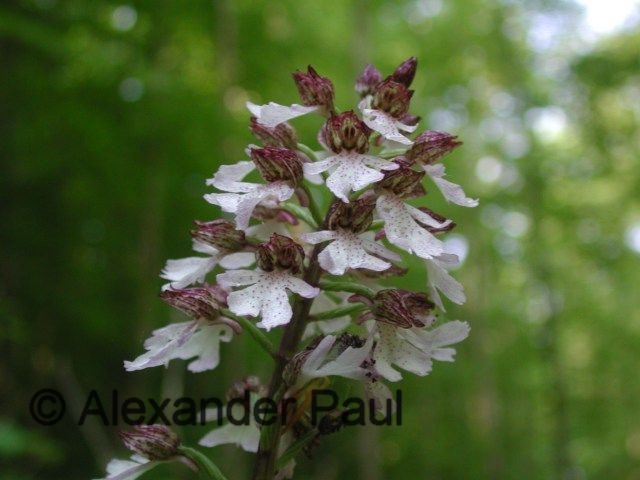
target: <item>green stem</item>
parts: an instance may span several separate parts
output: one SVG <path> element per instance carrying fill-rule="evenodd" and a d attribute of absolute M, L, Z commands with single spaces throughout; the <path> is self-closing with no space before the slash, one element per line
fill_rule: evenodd
<path fill-rule="evenodd" d="M 309 147 L 304 144 L 298 142 L 297 146 L 298 150 L 302 152 L 309 157 L 309 159 L 313 161 L 318 161 L 317 156 L 315 152 Z"/>
<path fill-rule="evenodd" d="M 327 320 L 353 314 L 355 313 L 359 313 L 367 309 L 365 305 L 357 303 L 343 306 L 330 310 L 316 314 L 311 317 L 311 321 Z"/>
<path fill-rule="evenodd" d="M 371 224 L 368 229 L 368 231 L 375 231 L 380 229 L 383 228 L 385 223 L 384 220 L 374 220 Z"/>
<path fill-rule="evenodd" d="M 323 290 L 336 291 L 349 292 L 362 295 L 370 299 L 374 297 L 375 293 L 370 289 L 363 285 L 351 282 L 345 281 L 331 281 L 325 280 L 320 282 L 320 286 Z"/>
<path fill-rule="evenodd" d="M 317 204 L 314 199 L 310 190 L 306 184 L 302 184 L 301 187 L 307 195 L 309 202 L 309 209 L 317 227 L 323 223 L 323 218 L 322 214 L 319 209 Z"/>
<path fill-rule="evenodd" d="M 221 310 L 222 315 L 231 319 L 239 323 L 256 341 L 273 359 L 277 358 L 277 353 L 273 345 L 266 335 L 249 320 L 243 317 L 237 315 L 226 309 Z"/>
<path fill-rule="evenodd" d="M 297 217 L 301 219 L 310 226 L 315 229 L 318 225 L 318 223 L 315 219 L 315 216 L 312 211 L 306 209 L 298 205 L 291 203 L 288 202 L 280 204 L 280 208 L 288 211 L 293 214 Z M 310 205 L 312 202 L 310 198 L 310 200 Z"/>
<path fill-rule="evenodd" d="M 179 452 L 194 462 L 199 468 L 203 472 L 211 479 L 216 480 L 227 480 L 226 478 L 219 469 L 209 458 L 199 451 L 190 447 L 180 446 L 179 448 Z"/>

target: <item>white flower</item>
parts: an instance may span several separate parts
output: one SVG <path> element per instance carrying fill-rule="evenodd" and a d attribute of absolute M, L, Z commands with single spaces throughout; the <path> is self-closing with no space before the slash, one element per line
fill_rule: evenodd
<path fill-rule="evenodd" d="M 447 267 L 455 266 L 460 262 L 456 255 L 443 252 L 440 256 L 425 260 L 428 277 L 428 286 L 431 297 L 436 304 L 441 310 L 445 311 L 443 304 L 438 291 L 441 292 L 453 302 L 460 305 L 466 302 L 466 298 L 462 285 L 449 274 Z"/>
<path fill-rule="evenodd" d="M 352 151 L 345 151 L 320 161 L 302 164 L 305 174 L 313 175 L 329 170 L 330 172 L 326 182 L 327 187 L 339 198 L 345 203 L 349 203 L 348 194 L 352 191 L 356 191 L 364 188 L 373 183 L 380 181 L 385 175 L 378 170 L 394 170 L 398 168 L 398 164 L 370 155 L 362 154 Z"/>
<path fill-rule="evenodd" d="M 95 479 L 98 480 L 134 480 L 146 472 L 163 462 L 161 461 L 151 461 L 139 455 L 133 455 L 130 460 L 123 460 L 115 459 L 111 460 L 107 466 L 107 476 L 102 479 Z"/>
<path fill-rule="evenodd" d="M 330 376 L 338 376 L 362 382 L 367 397 L 373 400 L 376 410 L 383 411 L 389 401 L 391 405 L 391 411 L 395 411 L 395 402 L 389 389 L 379 380 L 381 377 L 371 359 L 374 338 L 371 334 L 362 346 L 358 347 L 350 346 L 343 350 L 339 355 L 335 356 L 336 343 L 341 338 L 327 334 L 309 354 L 301 366 L 294 388 L 301 388 L 312 379 Z"/>
<path fill-rule="evenodd" d="M 377 372 L 388 380 L 393 382 L 398 381 L 402 378 L 401 374 L 393 368 L 393 365 L 421 376 L 427 375 L 432 370 L 432 360 L 447 361 L 453 361 L 456 349 L 444 347 L 460 342 L 468 336 L 470 326 L 465 322 L 456 320 L 444 324 L 432 330 L 416 327 L 409 329 L 399 328 L 383 323 L 377 322 L 375 328 L 379 334 L 379 341 L 374 349 L 373 356 Z"/>
<path fill-rule="evenodd" d="M 332 240 L 330 244 L 323 249 L 318 258 L 321 267 L 333 275 L 343 275 L 347 269 L 363 268 L 375 271 L 382 271 L 388 269 L 392 264 L 370 254 L 372 253 L 394 261 L 400 261 L 401 257 L 373 240 L 374 232 L 366 232 L 359 235 L 347 230 L 340 229 L 335 231 L 328 230 L 302 234 L 301 238 L 308 243 L 316 244 Z"/>
<path fill-rule="evenodd" d="M 278 203 L 289 199 L 295 191 L 286 181 L 277 181 L 266 184 L 256 184 L 240 181 L 255 168 L 253 162 L 241 161 L 234 165 L 223 165 L 211 179 L 207 180 L 207 185 L 212 185 L 219 190 L 230 193 L 217 193 L 207 194 L 203 197 L 210 203 L 220 206 L 223 211 L 235 214 L 236 227 L 241 230 L 247 230 L 253 210 L 259 203 L 269 207 L 275 207 Z"/>
<path fill-rule="evenodd" d="M 261 316 L 261 321 L 257 325 L 268 330 L 276 326 L 286 324 L 291 320 L 292 311 L 287 294 L 287 289 L 305 298 L 312 298 L 318 295 L 319 289 L 310 285 L 286 271 L 279 271 L 275 270 L 270 272 L 242 270 L 234 270 L 217 275 L 217 282 L 224 287 L 252 285 L 247 288 L 233 292 L 228 295 L 227 302 L 230 310 L 237 315 Z"/>
<path fill-rule="evenodd" d="M 400 130 L 410 133 L 416 131 L 417 125 L 408 125 L 403 123 L 389 114 L 380 110 L 369 108 L 371 97 L 365 97 L 359 104 L 359 108 L 362 113 L 364 122 L 368 127 L 382 135 L 385 139 L 404 145 L 410 145 L 414 143 L 400 132 Z"/>
<path fill-rule="evenodd" d="M 152 336 L 145 341 L 144 346 L 147 352 L 132 361 L 124 361 L 126 371 L 134 371 L 157 366 L 166 365 L 173 359 L 181 359 L 185 360 L 195 358 L 187 367 L 191 372 L 200 372 L 213 369 L 219 364 L 219 345 L 220 341 L 229 342 L 232 338 L 232 331 L 229 326 L 222 324 L 211 324 L 201 321 L 195 320 L 191 321 L 171 324 L 165 327 L 153 331 Z"/>
<path fill-rule="evenodd" d="M 462 187 L 443 178 L 446 174 L 444 165 L 438 163 L 433 164 L 423 164 L 422 167 L 429 177 L 432 179 L 447 201 L 465 207 L 476 207 L 479 203 L 477 199 L 472 199 L 467 197 L 462 188 Z"/>
<path fill-rule="evenodd" d="M 294 104 L 288 107 L 272 102 L 265 105 L 257 105 L 247 101 L 246 105 L 251 114 L 256 117 L 257 122 L 267 127 L 274 127 L 279 124 L 297 117 L 319 110 L 320 106 L 305 106 Z"/>
<path fill-rule="evenodd" d="M 376 207 L 378 213 L 385 223 L 384 230 L 386 236 L 390 243 L 410 253 L 414 253 L 425 260 L 438 256 L 443 253 L 443 244 L 424 227 L 417 223 L 417 221 L 424 225 L 436 228 L 443 228 L 450 224 L 451 220 L 439 222 L 417 208 L 403 202 L 398 196 L 388 193 L 383 193 L 377 198 Z"/>
<path fill-rule="evenodd" d="M 160 276 L 165 279 L 171 281 L 162 287 L 163 290 L 170 289 L 181 289 L 196 282 L 203 283 L 207 274 L 214 269 L 216 265 L 220 264 L 223 268 L 230 269 L 235 269 L 250 266 L 255 260 L 255 255 L 251 252 L 240 252 L 230 253 L 221 251 L 210 245 L 194 240 L 193 243 L 193 250 L 197 252 L 209 255 L 208 257 L 189 257 L 181 259 L 172 259 L 168 260 Z"/>

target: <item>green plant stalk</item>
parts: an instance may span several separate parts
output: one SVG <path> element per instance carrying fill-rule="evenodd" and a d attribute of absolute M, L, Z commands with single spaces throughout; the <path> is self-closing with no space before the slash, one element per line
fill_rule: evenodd
<path fill-rule="evenodd" d="M 296 296 L 293 306 L 292 318 L 286 328 L 282 337 L 277 355 L 276 364 L 270 382 L 268 393 L 269 398 L 276 402 L 280 401 L 286 390 L 282 375 L 289 360 L 296 353 L 307 323 L 309 319 L 309 313 L 314 300 Z M 253 476 L 253 480 L 272 480 L 275 473 L 278 450 L 282 425 L 282 416 L 278 416 L 273 424 L 262 426 L 258 451 Z M 318 244 L 313 249 L 308 266 L 305 270 L 303 278 L 306 283 L 313 286 L 318 286 L 322 271 L 318 262 L 318 256 L 324 245 Z M 326 217 L 320 229 L 326 229 L 327 219 Z"/>
<path fill-rule="evenodd" d="M 227 480 L 226 478 L 219 469 L 209 458 L 199 451 L 190 447 L 184 446 L 180 446 L 178 450 L 183 455 L 194 462 L 199 468 L 203 472 L 211 479 L 216 480 Z"/>
<path fill-rule="evenodd" d="M 313 228 L 317 228 L 319 224 L 316 220 L 312 212 L 298 205 L 291 203 L 286 202 L 280 205 L 284 210 L 286 210 L 300 218 L 306 223 Z M 309 193 L 306 194 L 309 195 Z"/>
<path fill-rule="evenodd" d="M 272 358 L 277 359 L 277 353 L 274 346 L 265 334 L 261 330 L 257 328 L 253 322 L 243 317 L 236 315 L 227 309 L 220 310 L 222 315 L 231 319 L 239 323 L 253 338 Z"/>
<path fill-rule="evenodd" d="M 323 290 L 334 291 L 349 292 L 362 295 L 372 300 L 375 294 L 372 290 L 365 286 L 357 283 L 345 281 L 331 281 L 325 280 L 320 282 L 320 286 Z"/>
<path fill-rule="evenodd" d="M 360 304 L 352 304 L 350 305 L 342 306 L 337 308 L 316 314 L 312 315 L 311 318 L 312 321 L 319 321 L 332 319 L 361 312 L 367 309 L 366 305 Z"/>
<path fill-rule="evenodd" d="M 309 210 L 312 216 L 315 221 L 316 226 L 322 225 L 323 221 L 323 216 L 313 199 L 312 194 L 307 184 L 303 184 L 301 187 L 309 198 Z"/>
<path fill-rule="evenodd" d="M 309 159 L 313 161 L 317 161 L 318 159 L 316 154 L 311 148 L 304 144 L 298 142 L 297 146 L 298 150 L 304 153 Z"/>

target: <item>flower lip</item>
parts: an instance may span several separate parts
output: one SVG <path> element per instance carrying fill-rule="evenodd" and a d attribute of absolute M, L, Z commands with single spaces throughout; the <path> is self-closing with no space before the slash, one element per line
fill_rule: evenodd
<path fill-rule="evenodd" d="M 456 227 L 456 223 L 452 221 L 447 222 L 447 218 L 435 212 L 427 207 L 418 207 L 418 210 L 426 214 L 439 223 L 443 226 L 438 227 L 421 222 L 419 218 L 415 221 L 426 229 L 431 233 L 442 233 L 450 231 Z"/>

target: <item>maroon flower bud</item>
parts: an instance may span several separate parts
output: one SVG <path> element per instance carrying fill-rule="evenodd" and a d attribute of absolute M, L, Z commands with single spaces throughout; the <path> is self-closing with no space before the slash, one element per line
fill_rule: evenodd
<path fill-rule="evenodd" d="M 297 147 L 297 137 L 295 129 L 291 125 L 286 122 L 281 123 L 273 127 L 268 127 L 257 122 L 256 117 L 251 117 L 249 129 L 255 137 L 262 141 L 265 146 L 281 147 L 288 148 L 295 151 Z"/>
<path fill-rule="evenodd" d="M 319 106 L 324 107 L 329 112 L 333 110 L 334 90 L 332 82 L 328 78 L 320 76 L 309 64 L 306 74 L 298 71 L 292 74 L 295 83 L 298 89 L 303 104 L 307 106 Z"/>
<path fill-rule="evenodd" d="M 124 444 L 129 450 L 150 460 L 160 461 L 167 460 L 177 455 L 181 442 L 176 433 L 175 433 L 165 425 L 156 424 L 152 425 L 144 425 L 136 426 L 132 431 L 126 432 L 120 432 L 120 436 Z"/>
<path fill-rule="evenodd" d="M 268 242 L 264 242 L 257 247 L 256 254 L 256 260 L 260 269 L 268 272 L 278 269 L 289 270 L 293 273 L 299 273 L 302 269 L 305 256 L 304 251 L 301 246 L 291 239 L 291 238 L 274 233 Z"/>
<path fill-rule="evenodd" d="M 324 141 L 330 149 L 336 153 L 344 151 L 355 151 L 359 153 L 364 153 L 368 151 L 369 145 L 368 139 L 371 131 L 357 116 L 353 111 L 348 111 L 338 115 L 332 115 L 325 124 L 324 129 Z"/>
<path fill-rule="evenodd" d="M 425 164 L 433 164 L 462 144 L 455 136 L 445 132 L 435 131 L 425 131 L 417 137 L 413 146 L 406 153 L 407 158 L 413 162 L 419 162 Z"/>
<path fill-rule="evenodd" d="M 424 224 L 416 219 L 416 222 L 422 226 L 430 232 L 434 234 L 438 233 L 442 233 L 450 231 L 456 226 L 455 222 L 451 221 L 444 226 L 439 228 Z M 444 223 L 449 219 L 435 212 L 427 207 L 418 207 L 419 210 L 427 214 L 440 223 Z"/>
<path fill-rule="evenodd" d="M 372 94 L 375 88 L 382 80 L 382 75 L 373 65 L 369 64 L 365 66 L 363 71 L 357 79 L 355 86 L 355 90 L 363 97 L 367 95 Z"/>
<path fill-rule="evenodd" d="M 303 176 L 302 160 L 295 151 L 286 148 L 274 147 L 266 147 L 262 148 L 252 148 L 250 152 L 253 162 L 266 182 L 287 181 L 296 186 Z"/>
<path fill-rule="evenodd" d="M 412 169 L 404 162 L 399 162 L 400 168 L 390 171 L 385 172 L 385 177 L 377 184 L 377 188 L 389 190 L 401 198 L 407 198 L 423 196 L 426 192 L 421 182 L 425 174 L 425 171 L 416 171 Z"/>
<path fill-rule="evenodd" d="M 220 250 L 234 252 L 243 248 L 246 244 L 244 232 L 236 229 L 234 223 L 223 219 L 206 222 L 195 221 L 197 228 L 191 231 L 191 237 L 198 241 L 212 246 Z"/>
<path fill-rule="evenodd" d="M 435 306 L 428 298 L 426 294 L 416 293 L 401 289 L 386 289 L 377 292 L 374 298 L 372 310 L 375 320 L 402 328 L 422 327 L 426 325 L 430 318 L 430 312 Z"/>
<path fill-rule="evenodd" d="M 411 85 L 415 75 L 417 66 L 417 59 L 414 57 L 410 57 L 398 66 L 394 72 L 391 77 L 395 82 L 401 83 L 407 87 Z"/>
<path fill-rule="evenodd" d="M 403 84 L 388 78 L 376 87 L 373 97 L 372 106 L 374 109 L 381 110 L 398 119 L 403 117 L 408 111 L 411 98 L 414 92 L 410 90 Z"/>
<path fill-rule="evenodd" d="M 201 319 L 211 320 L 215 319 L 219 316 L 220 310 L 226 302 L 226 293 L 216 286 L 205 284 L 204 286 L 181 289 L 168 289 L 161 292 L 160 297 L 166 303 L 188 315 L 196 320 Z"/>
<path fill-rule="evenodd" d="M 345 203 L 341 201 L 337 201 L 332 204 L 329 211 L 327 225 L 330 230 L 344 229 L 349 230 L 355 233 L 361 233 L 367 230 L 370 226 L 373 220 L 373 212 L 375 208 L 375 200 L 368 198 L 363 198 L 349 203 Z"/>

